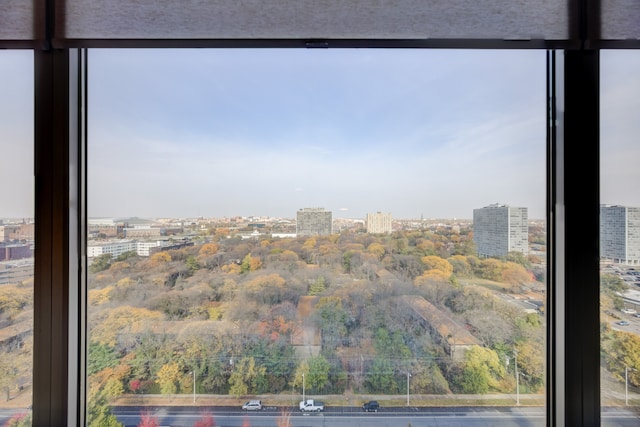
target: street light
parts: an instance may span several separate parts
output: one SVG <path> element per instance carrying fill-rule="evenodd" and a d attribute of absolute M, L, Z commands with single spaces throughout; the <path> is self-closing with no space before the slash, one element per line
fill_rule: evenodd
<path fill-rule="evenodd" d="M 625 406 L 628 406 L 628 370 L 637 371 L 635 368 L 630 368 L 626 366 L 625 367 Z"/>
<path fill-rule="evenodd" d="M 195 405 L 196 401 L 196 375 L 195 370 L 192 371 L 193 375 L 193 402 Z"/>
<path fill-rule="evenodd" d="M 519 391 L 519 375 L 517 361 L 517 352 L 515 352 L 514 355 L 515 377 L 516 375 L 516 404 L 520 406 Z"/>
<path fill-rule="evenodd" d="M 302 400 L 304 403 L 305 399 L 305 375 L 306 374 L 302 373 Z"/>
<path fill-rule="evenodd" d="M 407 373 L 407 407 L 410 406 L 410 379 L 411 375 L 408 371 Z"/>

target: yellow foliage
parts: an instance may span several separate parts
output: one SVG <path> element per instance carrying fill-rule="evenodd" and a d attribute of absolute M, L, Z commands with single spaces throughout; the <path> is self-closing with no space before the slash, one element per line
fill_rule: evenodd
<path fill-rule="evenodd" d="M 251 257 L 251 258 L 249 261 L 250 271 L 255 271 L 261 268 L 262 264 L 262 262 L 260 258 L 258 257 Z"/>
<path fill-rule="evenodd" d="M 299 257 L 296 253 L 290 250 L 284 250 L 279 256 L 279 260 L 285 262 L 293 262 L 298 261 Z"/>
<path fill-rule="evenodd" d="M 207 243 L 203 245 L 202 246 L 199 251 L 199 255 L 204 256 L 209 256 L 213 255 L 217 253 L 219 249 L 219 246 L 215 243 Z"/>
<path fill-rule="evenodd" d="M 431 283 L 444 282 L 449 282 L 450 274 L 448 275 L 440 270 L 433 269 L 435 270 L 429 270 L 425 271 L 422 275 L 415 278 L 413 283 L 417 286 L 421 286 Z"/>
<path fill-rule="evenodd" d="M 163 394 L 171 394 L 177 392 L 177 383 L 180 378 L 180 370 L 178 364 L 174 362 L 170 362 L 170 363 L 163 365 L 158 372 L 157 375 L 156 383 L 160 385 L 162 395 Z"/>
<path fill-rule="evenodd" d="M 267 287 L 270 289 L 283 289 L 287 281 L 278 274 L 274 273 L 269 275 L 260 276 L 246 282 L 244 286 L 249 292 L 256 293 L 260 292 L 263 288 Z"/>
<path fill-rule="evenodd" d="M 310 238 L 306 240 L 302 248 L 305 250 L 311 250 L 315 248 L 316 244 L 316 239 L 314 238 Z"/>
<path fill-rule="evenodd" d="M 128 262 L 122 261 L 116 261 L 118 262 L 114 262 L 110 267 L 110 270 L 115 271 L 120 271 L 130 267 L 131 266 Z"/>
<path fill-rule="evenodd" d="M 135 285 L 136 283 L 137 282 L 128 277 L 122 279 L 117 282 L 117 287 L 131 287 Z"/>
<path fill-rule="evenodd" d="M 129 326 L 135 323 L 145 321 L 163 320 L 164 315 L 159 312 L 137 307 L 127 306 L 121 306 L 109 311 L 98 320 L 90 331 L 90 340 L 94 342 L 111 346 L 116 346 L 116 337 Z"/>
<path fill-rule="evenodd" d="M 240 274 L 241 270 L 241 266 L 236 264 L 237 263 L 230 263 L 232 264 L 228 264 L 221 267 L 221 270 L 226 273 L 233 274 Z"/>
<path fill-rule="evenodd" d="M 150 257 L 150 261 L 156 264 L 162 264 L 170 262 L 172 259 L 168 252 L 159 252 L 154 254 Z"/>
<path fill-rule="evenodd" d="M 112 294 L 114 290 L 114 286 L 109 286 L 102 289 L 95 289 L 89 290 L 88 295 L 88 301 L 91 306 L 97 306 L 109 302 L 111 299 Z"/>
<path fill-rule="evenodd" d="M 385 252 L 384 246 L 382 244 L 378 243 L 372 243 L 367 247 L 367 251 L 375 256 L 379 260 L 381 259 Z"/>
<path fill-rule="evenodd" d="M 13 315 L 21 311 L 25 306 L 33 304 L 33 291 L 34 290 L 17 285 L 2 285 L 0 288 L 0 313 L 6 313 Z"/>
<path fill-rule="evenodd" d="M 215 307 L 209 307 L 207 310 L 209 317 L 209 319 L 214 320 L 221 320 L 223 316 L 224 310 L 219 306 Z"/>
<path fill-rule="evenodd" d="M 422 263 L 427 267 L 428 271 L 438 270 L 444 274 L 448 279 L 453 272 L 453 266 L 447 260 L 442 258 L 438 256 L 425 256 L 421 258 Z"/>
<path fill-rule="evenodd" d="M 338 250 L 336 246 L 332 244 L 324 244 L 319 246 L 319 251 L 321 255 L 327 255 L 329 254 L 338 252 Z"/>

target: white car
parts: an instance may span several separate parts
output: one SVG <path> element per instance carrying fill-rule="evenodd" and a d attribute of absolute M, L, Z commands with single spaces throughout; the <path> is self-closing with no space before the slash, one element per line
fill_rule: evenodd
<path fill-rule="evenodd" d="M 262 410 L 262 402 L 259 400 L 251 400 L 249 401 L 248 401 L 242 406 L 242 410 L 247 411 L 257 411 Z"/>
<path fill-rule="evenodd" d="M 636 312 L 636 310 L 634 309 L 625 308 L 621 309 L 622 312 L 628 314 L 635 314 Z"/>

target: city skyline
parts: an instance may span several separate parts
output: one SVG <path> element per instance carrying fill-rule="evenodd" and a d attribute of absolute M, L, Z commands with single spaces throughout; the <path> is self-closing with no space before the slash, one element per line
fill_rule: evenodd
<path fill-rule="evenodd" d="M 89 216 L 94 217 L 211 217 L 250 216 L 293 217 L 298 208 L 320 206 L 332 211 L 335 218 L 361 218 L 376 211 L 391 212 L 395 218 L 471 218 L 474 209 L 496 203 L 528 207 L 532 219 L 545 217 L 545 54 L 537 51 L 383 50 L 242 50 L 89 50 Z M 629 191 L 640 178 L 634 160 L 640 158 L 633 136 L 637 133 L 632 117 L 639 102 L 631 96 L 640 84 L 627 85 L 640 65 L 638 55 L 603 52 L 602 115 L 602 203 L 640 206 L 640 196 Z M 11 152 L 13 161 L 5 165 L 6 179 L 0 217 L 32 217 L 32 193 L 32 116 L 23 93 L 32 93 L 32 56 L 19 51 L 3 51 L 0 56 L 1 88 L 11 103 L 0 102 L 1 112 L 11 119 L 0 131 L 0 152 Z"/>

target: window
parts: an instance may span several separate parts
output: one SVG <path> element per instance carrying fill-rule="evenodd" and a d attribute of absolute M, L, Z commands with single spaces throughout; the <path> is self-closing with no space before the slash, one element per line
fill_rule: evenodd
<path fill-rule="evenodd" d="M 637 51 L 608 51 L 602 51 L 601 114 L 601 206 L 600 244 L 601 260 L 602 384 L 601 390 L 603 407 L 621 406 L 633 411 L 640 405 L 639 387 L 640 383 L 640 315 L 636 315 L 640 308 L 640 244 L 638 237 L 640 226 L 640 200 L 635 189 L 640 181 L 638 173 L 638 161 L 640 157 L 637 146 L 636 114 L 640 109 L 637 94 L 640 89 L 640 56 Z"/>
<path fill-rule="evenodd" d="M 260 396 L 264 406 L 292 412 L 300 399 L 322 396 L 328 411 L 350 411 L 377 395 L 383 411 L 397 410 L 399 420 L 436 405 L 533 406 L 526 414 L 505 415 L 543 425 L 545 414 L 545 115 L 545 54 L 539 51 L 218 49 L 214 50 L 125 50 L 91 49 L 88 55 L 88 171 L 89 253 L 101 254 L 89 258 L 89 399 L 88 423 L 97 422 L 107 404 L 120 422 L 134 425 L 142 416 L 120 408 L 144 395 L 148 404 L 168 406 L 167 394 L 192 406 L 192 417 L 222 401 L 239 409 L 248 396 Z M 475 212 L 498 202 L 502 220 L 503 239 L 493 245 L 503 251 L 493 257 L 479 257 L 473 237 Z M 389 228 L 367 233 L 366 217 L 377 212 L 390 217 Z M 158 422 L 169 423 L 175 415 L 169 407 Z"/>
<path fill-rule="evenodd" d="M 34 297 L 33 293 L 34 203 L 33 158 L 33 59 L 30 51 L 1 50 L 0 58 L 0 117 L 4 117 L 0 131 L 0 181 L 2 185 L 2 200 L 0 204 L 0 386 L 3 411 L 0 420 L 25 420 L 30 423 L 31 417 L 29 410 L 32 401 L 33 327 Z"/>

